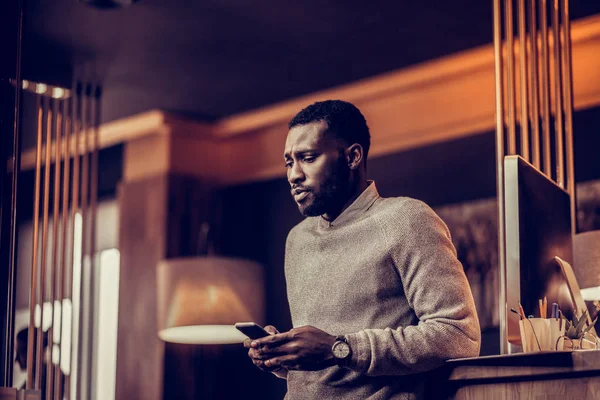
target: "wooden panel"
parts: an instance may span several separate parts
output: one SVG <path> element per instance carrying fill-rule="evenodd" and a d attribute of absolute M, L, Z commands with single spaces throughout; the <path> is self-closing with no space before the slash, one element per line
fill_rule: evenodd
<path fill-rule="evenodd" d="M 214 186 L 193 178 L 169 174 L 164 174 L 122 183 L 118 195 L 120 221 L 119 226 L 119 247 L 121 258 L 119 299 L 116 400 L 140 399 L 147 400 L 162 399 L 163 388 L 166 392 L 173 388 L 163 387 L 165 362 L 165 346 L 157 337 L 156 300 L 156 266 L 160 259 L 198 254 L 199 224 L 206 220 L 210 212 L 210 197 Z M 169 379 L 168 384 L 177 384 L 177 379 Z"/>
<path fill-rule="evenodd" d="M 569 377 L 557 378 L 546 380 L 514 382 L 502 382 L 491 384 L 474 385 L 461 388 L 452 396 L 453 399 L 460 400 L 478 400 L 482 399 L 491 400 L 520 399 L 537 399 L 552 400 L 575 399 L 579 400 L 590 399 L 597 399 L 600 392 L 600 376 L 588 377 L 575 376 Z"/>
<path fill-rule="evenodd" d="M 151 135 L 136 139 L 126 143 L 124 151 L 123 179 L 128 182 L 134 181 L 148 177 L 163 175 L 169 172 L 170 164 L 170 138 L 164 135 Z"/>
<path fill-rule="evenodd" d="M 176 134 L 172 136 L 169 152 L 169 170 L 173 173 L 185 175 L 198 176 L 210 181 L 218 181 L 222 173 L 221 166 L 226 159 L 223 155 L 225 148 L 218 141 L 211 139 L 196 138 L 189 135 Z"/>
<path fill-rule="evenodd" d="M 119 291 L 116 400 L 134 399 L 155 400 L 162 399 L 163 363 L 164 346 L 159 340 L 156 334 L 156 306 L 154 293 L 156 284 L 155 265 L 166 253 L 167 180 L 166 175 L 150 179 L 121 185 L 118 196 L 120 213 L 119 236 L 119 246 L 121 261 Z"/>

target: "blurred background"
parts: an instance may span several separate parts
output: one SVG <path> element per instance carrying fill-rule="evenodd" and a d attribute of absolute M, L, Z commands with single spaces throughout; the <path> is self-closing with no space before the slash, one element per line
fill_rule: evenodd
<path fill-rule="evenodd" d="M 291 328 L 283 269 L 286 234 L 302 219 L 289 193 L 282 156 L 288 121 L 301 109 L 316 100 L 343 99 L 360 107 L 371 129 L 372 141 L 368 174 L 384 197 L 411 196 L 429 203 L 448 224 L 475 297 L 483 334 L 482 355 L 499 354 L 498 274 L 492 1 L 416 2 L 303 1 L 65 0 L 9 0 L 0 5 L 2 84 L 2 232 L 9 232 L 14 124 L 18 120 L 20 165 L 17 189 L 15 273 L 9 276 L 11 255 L 6 234 L 2 236 L 3 296 L 14 281 L 14 303 L 2 305 L 3 321 L 14 310 L 14 322 L 2 324 L 6 336 L 13 336 L 13 342 L 2 349 L 13 364 L 18 345 L 17 334 L 31 323 L 51 333 L 44 351 L 55 376 L 67 377 L 60 394 L 70 398 L 115 399 L 283 398 L 286 382 L 256 370 L 240 343 L 172 343 L 159 339 L 160 328 L 178 326 L 172 310 L 188 315 L 200 306 L 207 325 L 229 324 L 246 316 L 285 331 Z M 600 1 L 571 1 L 574 102 L 574 147 L 579 233 L 600 228 Z M 62 134 L 62 156 L 36 161 L 37 140 L 55 145 Z M 246 272 L 223 273 L 224 258 L 259 267 L 253 276 L 242 279 Z M 2 367 L 8 386 L 21 387 L 27 374 L 16 364 Z M 208 272 L 171 267 L 182 258 L 209 261 Z M 31 306 L 32 265 L 39 283 L 37 308 Z M 182 280 L 197 284 L 188 293 L 166 283 Z M 156 271 L 160 263 L 168 265 L 164 280 Z M 64 144 L 68 135 L 74 136 L 70 148 Z M 177 302 L 191 292 L 188 303 Z M 52 217 L 58 199 L 58 219 Z"/>

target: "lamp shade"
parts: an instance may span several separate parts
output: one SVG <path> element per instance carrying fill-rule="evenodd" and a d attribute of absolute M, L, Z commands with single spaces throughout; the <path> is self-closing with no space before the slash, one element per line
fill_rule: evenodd
<path fill-rule="evenodd" d="M 157 293 L 158 335 L 160 339 L 169 342 L 195 344 L 241 343 L 247 337 L 232 326 L 237 322 L 252 321 L 262 325 L 264 320 L 264 296 L 263 271 L 262 266 L 249 260 L 221 257 L 204 256 L 163 260 L 157 265 Z"/>
<path fill-rule="evenodd" d="M 573 261 L 574 271 L 578 280 L 584 300 L 600 300 L 600 230 L 596 230 L 577 234 L 573 237 Z"/>

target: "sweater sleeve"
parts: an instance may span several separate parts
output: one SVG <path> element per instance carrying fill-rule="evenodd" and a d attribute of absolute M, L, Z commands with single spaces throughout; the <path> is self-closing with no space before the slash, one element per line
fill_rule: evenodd
<path fill-rule="evenodd" d="M 447 359 L 479 356 L 480 346 L 480 327 L 469 285 L 445 224 L 428 206 L 419 201 L 412 199 L 389 218 L 381 218 L 379 222 L 391 253 L 391 257 L 399 273 L 408 303 L 418 319 L 418 325 L 394 327 L 383 329 L 368 329 L 346 335 L 353 352 L 348 368 L 371 376 L 384 375 L 400 375 L 421 372 L 437 367 Z"/>

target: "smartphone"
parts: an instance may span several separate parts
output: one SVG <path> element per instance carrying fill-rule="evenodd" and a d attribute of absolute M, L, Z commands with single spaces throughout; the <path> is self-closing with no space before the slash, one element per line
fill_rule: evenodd
<path fill-rule="evenodd" d="M 253 322 L 239 322 L 234 325 L 236 329 L 237 329 L 251 339 L 258 339 L 270 335 L 264 328 L 257 324 Z"/>

